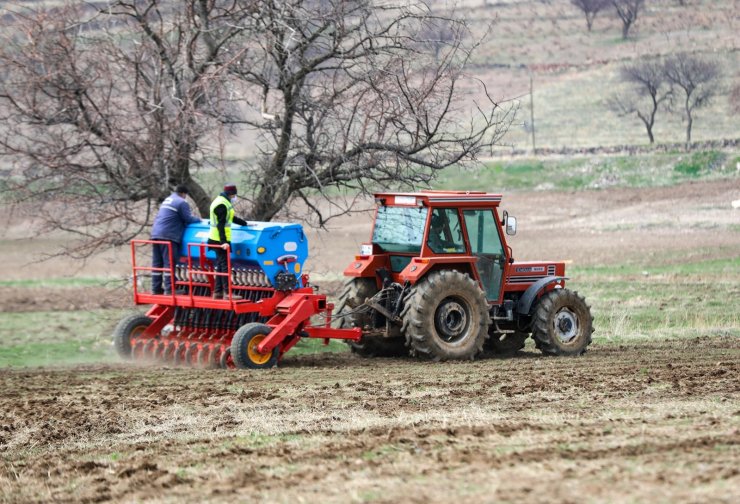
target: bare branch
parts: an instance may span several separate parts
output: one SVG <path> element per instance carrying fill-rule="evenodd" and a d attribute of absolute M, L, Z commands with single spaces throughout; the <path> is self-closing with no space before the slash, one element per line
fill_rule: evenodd
<path fill-rule="evenodd" d="M 626 40 L 627 39 L 631 28 L 637 19 L 640 11 L 644 5 L 645 0 L 611 0 L 612 5 L 613 5 L 618 16 L 622 22 L 622 38 Z"/>
<path fill-rule="evenodd" d="M 721 74 L 720 65 L 715 61 L 709 60 L 686 53 L 679 53 L 666 60 L 664 69 L 666 78 L 673 86 L 679 90 L 682 97 L 682 113 L 687 125 L 686 130 L 686 144 L 690 146 L 694 115 L 694 111 L 708 105 L 718 92 Z M 675 97 L 678 99 L 678 92 Z"/>
<path fill-rule="evenodd" d="M 584 14 L 586 21 L 588 32 L 592 31 L 593 23 L 597 15 L 611 4 L 610 0 L 570 0 L 570 2 Z"/>
<path fill-rule="evenodd" d="M 354 191 L 348 202 L 379 187 L 427 185 L 437 171 L 451 165 L 472 162 L 501 140 L 516 110 L 499 106 L 482 83 L 468 77 L 464 71 L 481 41 L 471 39 L 467 24 L 450 13 L 431 11 L 423 1 L 396 3 L 374 0 L 205 1 L 112 0 L 101 10 L 90 4 L 23 11 L 1 36 L 0 116 L 7 126 L 0 135 L 0 154 L 16 166 L 9 188 L 18 199 L 52 195 L 65 203 L 64 212 L 53 206 L 45 214 L 50 227 L 75 233 L 82 239 L 72 247 L 83 256 L 107 245 L 124 242 L 148 226 L 151 209 L 178 184 L 186 184 L 202 215 L 206 213 L 211 198 L 192 176 L 209 161 L 224 164 L 222 145 L 243 127 L 253 133 L 255 159 L 242 169 L 250 220 L 267 220 L 289 214 L 293 201 L 324 225 L 331 216 L 351 209 L 332 203 L 338 192 Z"/>
<path fill-rule="evenodd" d="M 630 84 L 631 88 L 627 94 L 616 94 L 608 102 L 610 108 L 620 115 L 636 115 L 645 126 L 650 144 L 655 143 L 653 131 L 656 115 L 662 104 L 672 96 L 672 90 L 665 76 L 664 65 L 659 61 L 641 61 L 621 68 L 620 77 L 623 82 Z"/>

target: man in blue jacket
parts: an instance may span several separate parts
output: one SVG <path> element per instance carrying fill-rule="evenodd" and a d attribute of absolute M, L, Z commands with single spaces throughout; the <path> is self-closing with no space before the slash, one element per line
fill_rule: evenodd
<path fill-rule="evenodd" d="M 185 225 L 192 223 L 200 222 L 200 218 L 193 216 L 190 207 L 184 198 L 188 195 L 187 186 L 179 185 L 173 193 L 163 201 L 153 223 L 151 235 L 152 240 L 167 241 L 171 242 L 171 246 L 173 258 L 176 262 L 179 256 L 180 245 Z M 171 291 L 171 280 L 169 272 L 153 271 L 152 276 L 152 293 L 170 295 Z M 165 244 L 154 244 L 152 266 L 156 268 L 170 268 L 170 257 L 169 247 Z"/>

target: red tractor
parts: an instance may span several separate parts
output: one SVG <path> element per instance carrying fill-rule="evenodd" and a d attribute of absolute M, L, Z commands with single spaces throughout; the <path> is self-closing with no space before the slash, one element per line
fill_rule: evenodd
<path fill-rule="evenodd" d="M 384 193 L 375 195 L 377 206 L 371 242 L 362 245 L 361 252 L 343 273 L 348 279 L 335 314 L 339 328 L 362 328 L 362 339 L 348 342 L 354 352 L 365 357 L 410 354 L 438 360 L 473 359 L 485 349 L 500 353 L 521 350 L 530 334 L 542 353 L 553 355 L 581 355 L 592 340 L 593 318 L 583 297 L 565 287 L 565 264 L 561 262 L 516 262 L 505 236 L 516 233 L 516 219 L 505 211 L 499 216 L 501 195 L 469 191 L 423 191 L 418 193 Z"/>

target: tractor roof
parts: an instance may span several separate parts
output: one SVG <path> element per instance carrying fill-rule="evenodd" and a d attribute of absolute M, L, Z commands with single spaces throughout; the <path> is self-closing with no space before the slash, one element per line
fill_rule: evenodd
<path fill-rule="evenodd" d="M 447 191 L 425 190 L 418 192 L 399 192 L 377 193 L 374 195 L 376 201 L 384 205 L 393 206 L 416 206 L 422 204 L 426 206 L 448 206 L 451 204 L 457 206 L 498 206 L 502 198 L 501 194 L 488 193 L 481 191 Z"/>

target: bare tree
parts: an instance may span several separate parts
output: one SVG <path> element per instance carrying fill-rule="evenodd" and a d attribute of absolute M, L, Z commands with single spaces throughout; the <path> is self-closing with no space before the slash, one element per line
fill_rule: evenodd
<path fill-rule="evenodd" d="M 19 197 L 35 198 L 42 212 L 44 200 L 64 203 L 43 208 L 51 227 L 78 233 L 82 238 L 75 251 L 84 256 L 107 244 L 122 244 L 146 228 L 155 205 L 174 185 L 186 182 L 202 215 L 207 213 L 210 197 L 193 176 L 197 169 L 224 162 L 219 147 L 228 135 L 246 127 L 256 133 L 255 161 L 243 167 L 250 220 L 269 220 L 285 212 L 296 198 L 312 208 L 320 225 L 327 221 L 316 202 L 322 196 L 331 202 L 336 187 L 366 193 L 377 187 L 428 184 L 438 169 L 472 160 L 498 142 L 512 119 L 491 99 L 483 84 L 466 77 L 465 68 L 478 43 L 471 40 L 464 21 L 444 20 L 454 35 L 441 41 L 425 38 L 429 25 L 443 22 L 421 3 L 405 2 L 400 6 L 369 0 L 286 0 L 188 0 L 174 3 L 154 0 L 116 0 L 100 10 L 84 6 L 13 12 L 11 25 L 3 33 L 0 82 L 0 154 L 16 167 L 10 189 Z M 473 106 L 467 94 L 477 82 L 481 105 Z"/>
<path fill-rule="evenodd" d="M 592 31 L 592 26 L 595 18 L 599 12 L 600 12 L 610 5 L 610 0 L 571 0 L 571 3 L 581 11 L 585 15 L 587 27 L 589 32 Z"/>
<path fill-rule="evenodd" d="M 419 38 L 424 41 L 434 52 L 434 57 L 438 60 L 441 53 L 452 44 L 455 44 L 457 39 L 460 35 L 459 28 L 454 20 L 457 17 L 453 8 L 450 13 L 438 14 L 435 10 L 431 10 L 429 18 L 424 24 Z"/>
<path fill-rule="evenodd" d="M 270 219 L 289 208 L 296 198 L 312 209 L 319 225 L 323 225 L 327 218 L 313 202 L 317 193 L 332 201 L 330 188 L 344 188 L 365 194 L 378 187 L 427 184 L 441 168 L 468 161 L 498 142 L 512 120 L 490 98 L 483 84 L 466 78 L 464 70 L 478 42 L 467 45 L 469 30 L 463 21 L 432 15 L 423 3 L 402 2 L 397 6 L 383 2 L 355 1 L 311 2 L 292 0 L 278 6 L 266 2 L 248 27 L 250 48 L 241 65 L 231 69 L 232 82 L 247 113 L 229 118 L 230 124 L 243 125 L 258 133 L 259 160 L 243 174 L 250 190 L 251 218 Z M 463 81 L 477 86 L 484 103 L 471 109 L 462 87 Z M 441 40 L 429 29 L 443 24 L 450 35 Z"/>
<path fill-rule="evenodd" d="M 202 214 L 207 211 L 210 197 L 193 178 L 193 170 L 202 166 L 209 152 L 203 150 L 202 140 L 220 114 L 219 82 L 225 44 L 240 32 L 235 23 L 250 13 L 236 5 L 224 10 L 215 2 L 188 1 L 175 10 L 157 1 L 112 1 L 104 12 L 83 6 L 14 12 L 12 24 L 4 32 L 0 58 L 5 71 L 0 80 L 0 119 L 4 125 L 0 137 L 0 154 L 17 167 L 9 187 L 16 198 L 35 200 L 37 210 L 52 228 L 74 232 L 82 238 L 69 252 L 84 257 L 106 244 L 122 244 L 141 232 L 148 224 L 154 208 L 176 184 L 186 183 Z"/>
<path fill-rule="evenodd" d="M 615 94 L 609 102 L 610 107 L 616 112 L 622 115 L 636 115 L 645 126 L 650 144 L 654 143 L 653 129 L 656 115 L 661 104 L 670 98 L 672 91 L 666 80 L 663 64 L 656 61 L 642 61 L 623 67 L 620 72 L 620 77 L 623 82 L 630 84 L 631 88 L 627 94 Z"/>
<path fill-rule="evenodd" d="M 681 110 L 686 122 L 686 142 L 688 147 L 690 143 L 695 110 L 703 107 L 709 104 L 714 96 L 718 93 L 721 75 L 719 63 L 686 53 L 680 53 L 667 59 L 665 63 L 665 75 L 668 80 L 681 95 Z M 676 93 L 675 100 L 680 99 Z"/>
<path fill-rule="evenodd" d="M 734 113 L 740 113 L 740 83 L 738 83 L 730 90 L 729 100 L 731 108 Z"/>
<path fill-rule="evenodd" d="M 622 23 L 622 35 L 623 39 L 627 39 L 629 34 L 629 30 L 636 21 L 638 17 L 639 12 L 644 5 L 645 0 L 611 0 L 612 4 L 615 8 L 616 12 Z"/>

